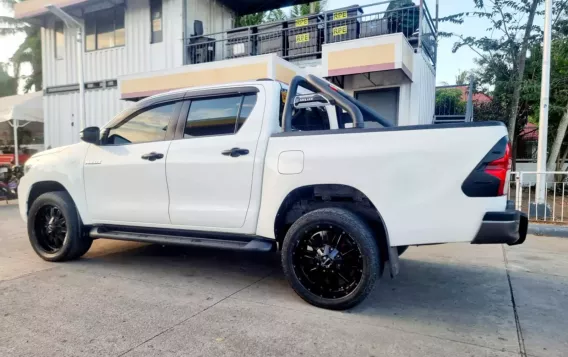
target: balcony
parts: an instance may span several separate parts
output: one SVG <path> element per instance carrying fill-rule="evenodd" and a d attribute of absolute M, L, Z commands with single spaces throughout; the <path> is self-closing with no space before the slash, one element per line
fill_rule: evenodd
<path fill-rule="evenodd" d="M 197 34 L 184 40 L 185 44 L 184 65 L 197 64 L 274 53 L 292 63 L 322 59 L 322 46 L 339 42 L 402 33 L 412 48 L 421 48 L 428 62 L 435 68 L 437 52 L 437 34 L 431 14 L 426 4 L 420 5 L 412 5 L 396 8 L 389 7 L 392 1 L 385 1 L 363 6 L 356 5 L 345 8 L 328 11 L 319 14 L 277 22 L 267 23 L 256 26 L 236 28 L 225 32 L 206 34 Z"/>

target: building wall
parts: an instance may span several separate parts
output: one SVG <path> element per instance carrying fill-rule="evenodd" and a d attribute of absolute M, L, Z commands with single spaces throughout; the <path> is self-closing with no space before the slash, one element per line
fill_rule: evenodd
<path fill-rule="evenodd" d="M 194 33 L 194 20 L 199 20 L 204 23 L 204 35 L 227 31 L 235 26 L 233 26 L 235 16 L 233 12 L 217 0 L 188 0 L 186 8 L 187 14 L 186 37 L 191 37 Z"/>
<path fill-rule="evenodd" d="M 436 76 L 435 71 L 424 56 L 423 52 L 414 53 L 413 66 L 413 81 L 411 87 L 411 96 L 409 108 L 410 112 L 410 121 L 414 124 L 432 124 L 434 119 L 435 109 Z"/>
<path fill-rule="evenodd" d="M 163 0 L 163 42 L 156 44 L 150 44 L 150 17 L 148 0 L 126 0 L 124 4 L 126 8 L 125 19 L 125 31 L 126 37 L 125 46 L 86 52 L 83 52 L 84 60 L 84 74 L 86 82 L 114 79 L 122 75 L 140 72 L 158 70 L 181 66 L 183 59 L 183 36 L 182 27 L 183 17 L 180 11 L 183 0 Z M 55 59 L 55 36 L 54 29 L 55 19 L 52 15 L 45 22 L 42 32 L 42 42 L 44 85 L 50 87 L 77 83 L 77 55 L 76 48 L 77 44 L 75 31 L 65 28 L 65 51 L 63 59 Z M 109 2 L 87 7 L 84 12 L 92 12 L 111 7 Z"/>
<path fill-rule="evenodd" d="M 207 23 L 210 18 L 221 18 L 210 27 L 217 32 L 231 27 L 233 14 L 214 0 L 163 0 L 162 16 L 163 38 L 162 43 L 150 44 L 151 32 L 149 0 L 122 0 L 125 7 L 125 46 L 87 52 L 83 51 L 85 83 L 117 79 L 121 76 L 139 73 L 145 73 L 183 66 L 183 2 L 187 1 L 188 23 L 194 24 L 190 19 L 198 18 Z M 80 125 L 78 116 L 79 110 L 79 92 L 75 91 L 58 94 L 44 94 L 45 147 L 55 147 L 79 142 Z M 74 30 L 64 29 L 65 41 L 65 51 L 62 59 L 55 59 L 55 37 L 54 26 L 56 19 L 51 16 L 45 19 L 41 33 L 42 41 L 44 88 L 78 84 L 77 67 L 76 35 Z M 120 100 L 119 87 L 85 90 L 85 106 L 87 126 L 102 126 L 132 103 Z M 92 12 L 111 7 L 111 3 L 107 2 L 85 7 L 84 12 Z"/>
<path fill-rule="evenodd" d="M 50 148 L 73 144 L 79 141 L 80 124 L 78 116 L 79 108 L 79 92 L 56 94 L 44 96 L 44 117 L 48 119 L 44 121 L 45 145 L 46 148 Z M 103 126 L 123 110 L 134 104 L 130 102 L 118 100 L 118 88 L 108 89 L 98 89 L 85 92 L 87 126 Z"/>

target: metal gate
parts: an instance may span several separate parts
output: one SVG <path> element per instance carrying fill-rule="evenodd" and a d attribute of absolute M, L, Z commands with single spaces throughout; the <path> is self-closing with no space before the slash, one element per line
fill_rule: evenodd
<path fill-rule="evenodd" d="M 511 172 L 510 187 L 508 195 L 509 200 L 514 201 L 515 209 L 519 210 L 526 213 L 531 221 L 539 221 L 562 224 L 568 224 L 568 200 L 566 196 L 568 193 L 568 172 Z M 545 183 L 545 207 L 537 205 L 536 196 L 536 183 L 538 175 Z"/>

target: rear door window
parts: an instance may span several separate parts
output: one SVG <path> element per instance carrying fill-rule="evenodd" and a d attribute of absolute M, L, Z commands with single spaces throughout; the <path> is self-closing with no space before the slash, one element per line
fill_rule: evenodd
<path fill-rule="evenodd" d="M 184 138 L 210 136 L 229 135 L 237 133 L 242 127 L 250 115 L 256 103 L 257 99 L 256 94 L 248 94 L 202 99 L 196 99 L 191 101 L 184 132 Z"/>

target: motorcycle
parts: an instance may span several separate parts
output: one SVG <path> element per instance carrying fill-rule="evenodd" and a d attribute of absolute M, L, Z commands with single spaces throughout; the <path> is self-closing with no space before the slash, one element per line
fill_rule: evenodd
<path fill-rule="evenodd" d="M 19 166 L 13 165 L 6 167 L 0 167 L 0 197 L 4 198 L 6 201 L 18 198 L 17 191 L 20 179 L 23 175 L 23 169 Z"/>

